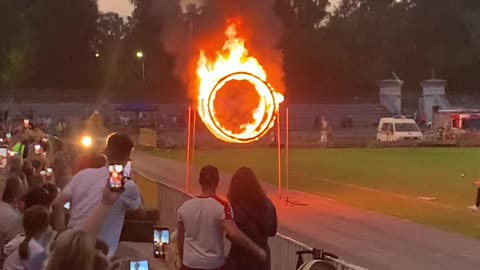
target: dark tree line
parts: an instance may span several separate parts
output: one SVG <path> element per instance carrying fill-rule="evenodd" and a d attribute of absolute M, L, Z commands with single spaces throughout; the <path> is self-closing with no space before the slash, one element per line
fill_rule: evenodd
<path fill-rule="evenodd" d="M 421 80 L 435 76 L 449 81 L 449 91 L 457 93 L 476 93 L 478 88 L 477 75 L 480 70 L 480 0 L 344 0 L 337 9 L 328 9 L 328 0 L 277 0 L 274 8 L 284 25 L 284 35 L 277 47 L 283 52 L 286 87 L 290 98 L 296 101 L 321 101 L 324 96 L 349 96 L 376 95 L 375 81 L 392 77 L 393 71 L 406 83 L 406 89 L 417 90 Z M 121 93 L 147 96 L 170 101 L 184 99 L 187 95 L 183 82 L 175 73 L 175 56 L 167 53 L 162 39 L 164 16 L 175 16 L 193 24 L 189 31 L 197 29 L 217 11 L 209 9 L 210 4 L 200 8 L 190 6 L 185 14 L 181 14 L 180 8 L 171 0 L 167 12 L 152 13 L 153 0 L 132 0 L 135 10 L 131 17 L 123 18 L 113 13 L 100 14 L 95 0 L 51 0 L 47 1 L 31 0 L 0 1 L 0 89 L 15 88 L 30 88 L 87 89 L 93 93 L 103 93 L 107 95 Z M 135 53 L 140 50 L 144 53 L 145 81 L 142 80 L 142 60 L 135 57 Z"/>

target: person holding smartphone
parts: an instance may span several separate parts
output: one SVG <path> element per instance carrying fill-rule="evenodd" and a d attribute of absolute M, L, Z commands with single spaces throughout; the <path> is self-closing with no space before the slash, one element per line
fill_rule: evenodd
<path fill-rule="evenodd" d="M 71 211 L 72 215 L 68 224 L 68 228 L 78 228 L 90 215 L 92 210 L 102 199 L 102 192 L 106 185 L 109 184 L 112 176 L 111 166 L 115 168 L 121 168 L 125 167 L 130 157 L 131 152 L 134 146 L 133 141 L 127 134 L 115 133 L 108 137 L 105 153 L 109 164 L 100 168 L 85 169 L 77 173 L 69 183 L 65 187 L 63 191 L 53 204 L 54 218 L 54 226 L 57 231 L 65 230 L 64 206 L 67 202 L 71 202 Z M 122 187 L 115 186 L 115 190 L 117 190 L 121 193 L 109 212 L 102 228 L 97 236 L 101 240 L 107 243 L 109 247 L 109 256 L 113 256 L 116 251 L 124 221 L 126 210 L 133 211 L 141 209 L 141 202 L 139 190 L 134 181 L 126 180 L 122 182 Z"/>

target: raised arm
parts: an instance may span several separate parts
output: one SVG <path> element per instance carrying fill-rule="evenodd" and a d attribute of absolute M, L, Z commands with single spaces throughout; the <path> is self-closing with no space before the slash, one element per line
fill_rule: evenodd
<path fill-rule="evenodd" d="M 223 229 L 229 240 L 239 245 L 252 252 L 253 256 L 254 255 L 262 261 L 266 261 L 266 251 L 262 249 L 252 241 L 236 226 L 235 222 L 231 219 L 225 219 L 222 223 Z"/>
<path fill-rule="evenodd" d="M 52 206 L 52 212 L 53 228 L 58 232 L 60 232 L 66 229 L 65 214 L 64 206 L 67 202 L 71 202 L 72 198 L 71 194 L 66 193 L 62 193 L 53 201 Z"/>
<path fill-rule="evenodd" d="M 179 253 L 182 264 L 183 262 L 184 241 L 185 235 L 185 228 L 183 222 L 180 222 L 180 220 L 177 224 L 177 240 Z"/>

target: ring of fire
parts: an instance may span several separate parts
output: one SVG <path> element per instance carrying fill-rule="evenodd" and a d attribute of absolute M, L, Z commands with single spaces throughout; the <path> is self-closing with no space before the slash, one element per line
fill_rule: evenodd
<path fill-rule="evenodd" d="M 219 139 L 231 143 L 248 143 L 256 141 L 266 134 L 269 129 L 273 127 L 280 104 L 284 99 L 283 95 L 270 85 L 267 81 L 267 73 L 257 59 L 249 54 L 245 44 L 245 39 L 238 37 L 235 23 L 228 22 L 225 34 L 227 38 L 221 50 L 217 51 L 215 58 L 210 58 L 204 50 L 200 51 L 196 71 L 199 81 L 197 96 L 197 109 L 199 115 L 211 133 Z M 218 92 L 222 89 L 230 89 L 228 93 L 242 92 L 246 94 L 253 90 L 258 94 L 259 100 L 251 102 L 252 108 L 240 101 L 233 99 L 234 105 L 222 102 L 221 93 L 218 99 L 220 107 L 231 106 L 242 106 L 236 108 L 240 114 L 231 117 L 233 110 L 225 112 L 225 108 L 215 108 L 215 102 Z M 240 85 L 245 83 L 252 84 L 252 89 L 247 89 Z M 225 86 L 229 82 L 237 86 L 231 89 L 232 85 Z"/>
<path fill-rule="evenodd" d="M 205 116 L 212 121 L 207 121 L 207 128 L 211 130 L 214 134 L 218 134 L 220 139 L 228 142 L 241 143 L 249 143 L 257 140 L 261 137 L 264 136 L 273 125 L 276 118 L 275 114 L 278 108 L 275 99 L 275 92 L 271 86 L 267 82 L 252 74 L 247 72 L 235 72 L 224 77 L 217 82 L 211 91 L 207 99 L 207 112 Z M 247 126 L 243 132 L 239 133 L 235 133 L 223 127 L 219 120 L 215 116 L 214 102 L 218 91 L 228 82 L 232 80 L 245 80 L 252 84 L 260 97 L 262 97 L 258 106 L 254 114 L 257 114 L 263 117 L 254 117 L 252 124 Z"/>

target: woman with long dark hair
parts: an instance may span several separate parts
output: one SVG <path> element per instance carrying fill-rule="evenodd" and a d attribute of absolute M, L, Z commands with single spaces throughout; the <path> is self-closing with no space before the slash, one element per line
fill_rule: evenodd
<path fill-rule="evenodd" d="M 270 251 L 268 243 L 268 238 L 276 235 L 277 229 L 277 218 L 275 208 L 273 204 L 267 197 L 256 176 L 250 168 L 242 167 L 236 171 L 231 180 L 228 196 L 231 205 L 233 209 L 233 215 L 236 224 L 242 232 L 263 249 L 267 252 L 267 260 L 263 262 L 259 260 L 242 247 L 232 243 L 231 249 L 227 259 L 226 269 L 231 270 L 239 270 L 243 269 L 256 270 L 270 270 Z"/>
<path fill-rule="evenodd" d="M 8 256 L 4 263 L 4 270 L 16 270 L 33 269 L 31 266 L 32 259 L 45 253 L 45 249 L 42 245 L 42 239 L 49 226 L 49 213 L 47 208 L 37 205 L 26 210 L 23 217 L 23 224 L 25 233 L 24 237 L 25 237 L 16 250 Z"/>

